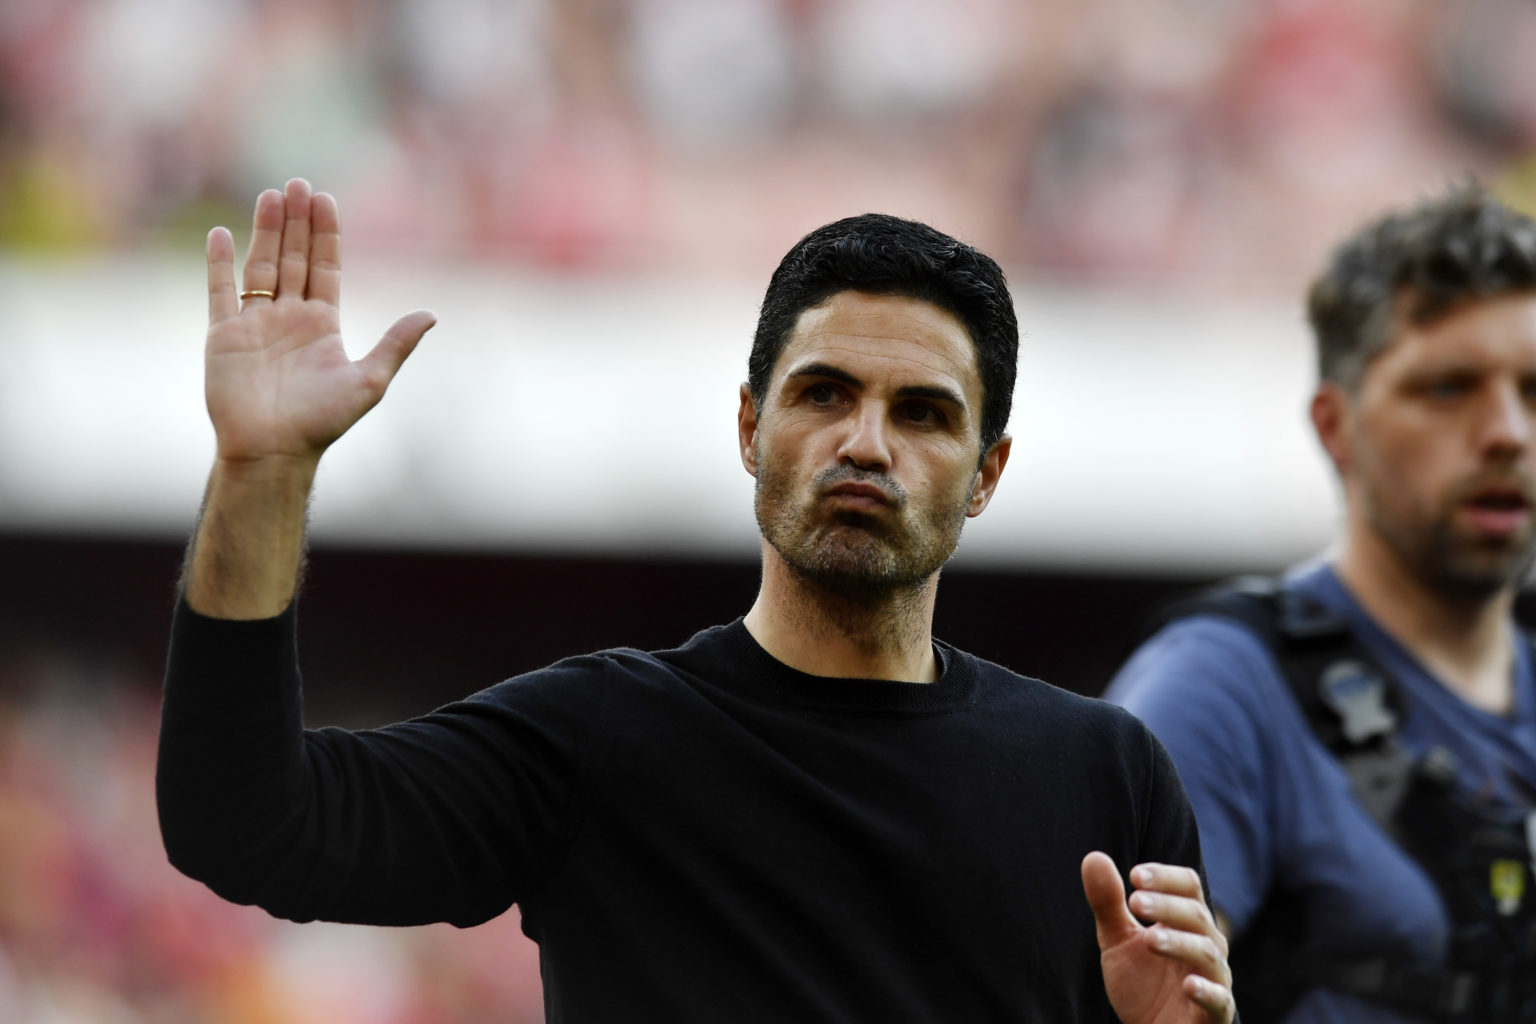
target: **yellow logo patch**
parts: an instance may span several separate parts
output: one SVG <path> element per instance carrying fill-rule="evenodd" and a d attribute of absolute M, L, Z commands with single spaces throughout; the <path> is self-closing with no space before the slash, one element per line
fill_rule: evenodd
<path fill-rule="evenodd" d="M 1490 890 L 1497 903 L 1499 913 L 1504 916 L 1511 916 L 1518 912 L 1522 902 L 1525 890 L 1525 874 L 1524 865 L 1521 861 L 1505 859 L 1494 860 L 1491 866 L 1490 883 Z"/>

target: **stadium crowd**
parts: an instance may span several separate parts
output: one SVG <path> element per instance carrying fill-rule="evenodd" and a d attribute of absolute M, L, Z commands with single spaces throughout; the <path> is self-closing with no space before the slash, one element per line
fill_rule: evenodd
<path fill-rule="evenodd" d="M 0 1019 L 21 1024 L 470 1024 L 490 1020 L 517 1022 L 543 1019 L 536 947 L 520 934 L 516 912 L 465 932 L 448 926 L 387 930 L 278 921 L 255 909 L 228 904 L 166 864 L 156 821 L 153 788 L 157 720 L 154 682 L 96 655 L 31 645 L 27 655 L 0 661 L 4 692 L 0 697 Z"/>
<path fill-rule="evenodd" d="M 1460 168 L 1531 190 L 1525 156 L 1536 133 L 1536 73 L 1520 55 L 1536 44 L 1536 10 L 1518 0 L 1263 0 L 1239 5 L 1200 0 L 957 0 L 442 0 L 215 0 L 56 0 L 7 6 L 0 22 L 0 245 L 24 251 L 133 246 L 198 239 L 209 223 L 241 223 L 246 195 L 300 170 L 346 200 L 350 244 L 362 250 L 506 260 L 558 270 L 759 268 L 789 241 L 786 224 L 809 225 L 874 204 L 941 223 L 1038 278 L 1094 283 L 1185 282 L 1290 296 L 1321 249 L 1383 197 L 1422 190 L 1427 169 Z"/>

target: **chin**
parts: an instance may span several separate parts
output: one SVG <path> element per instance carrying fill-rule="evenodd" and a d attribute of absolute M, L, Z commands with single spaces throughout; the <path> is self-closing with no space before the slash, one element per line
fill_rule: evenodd
<path fill-rule="evenodd" d="M 1517 556 L 1460 559 L 1435 566 L 1431 577 L 1440 588 L 1452 590 L 1474 600 L 1489 600 L 1504 590 L 1520 584 L 1526 576 L 1530 566 L 1531 556 L 1529 552 L 1523 552 Z"/>

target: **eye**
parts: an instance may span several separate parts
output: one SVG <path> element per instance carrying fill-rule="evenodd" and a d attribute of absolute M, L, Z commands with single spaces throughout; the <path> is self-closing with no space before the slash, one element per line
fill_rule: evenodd
<path fill-rule="evenodd" d="M 926 402 L 917 401 L 904 403 L 899 410 L 899 415 L 908 422 L 920 426 L 937 426 L 944 422 L 943 414 L 938 408 Z"/>
<path fill-rule="evenodd" d="M 1471 377 L 1464 375 L 1451 375 L 1429 379 L 1423 387 L 1423 391 L 1429 398 L 1439 400 L 1450 400 L 1464 396 L 1471 392 L 1475 384 Z"/>
<path fill-rule="evenodd" d="M 822 382 L 812 384 L 803 391 L 804 398 L 814 405 L 830 405 L 835 404 L 839 396 L 837 389 L 829 383 Z"/>

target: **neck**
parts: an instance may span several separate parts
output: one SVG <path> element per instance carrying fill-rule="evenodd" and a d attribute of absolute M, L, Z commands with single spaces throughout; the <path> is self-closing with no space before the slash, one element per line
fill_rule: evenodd
<path fill-rule="evenodd" d="M 797 573 L 765 541 L 762 587 L 744 623 L 756 641 L 772 656 L 791 667 L 813 675 L 928 683 L 937 679 L 940 670 L 932 647 L 931 624 L 937 585 L 937 572 L 914 587 L 887 591 L 860 591 L 826 586 Z"/>
<path fill-rule="evenodd" d="M 1374 531 L 1356 531 L 1347 541 L 1333 563 L 1337 574 L 1366 611 L 1448 688 L 1472 705 L 1498 713 L 1508 712 L 1513 704 L 1514 632 L 1512 612 L 1515 589 L 1512 584 L 1481 598 L 1437 587 L 1413 571 Z"/>

